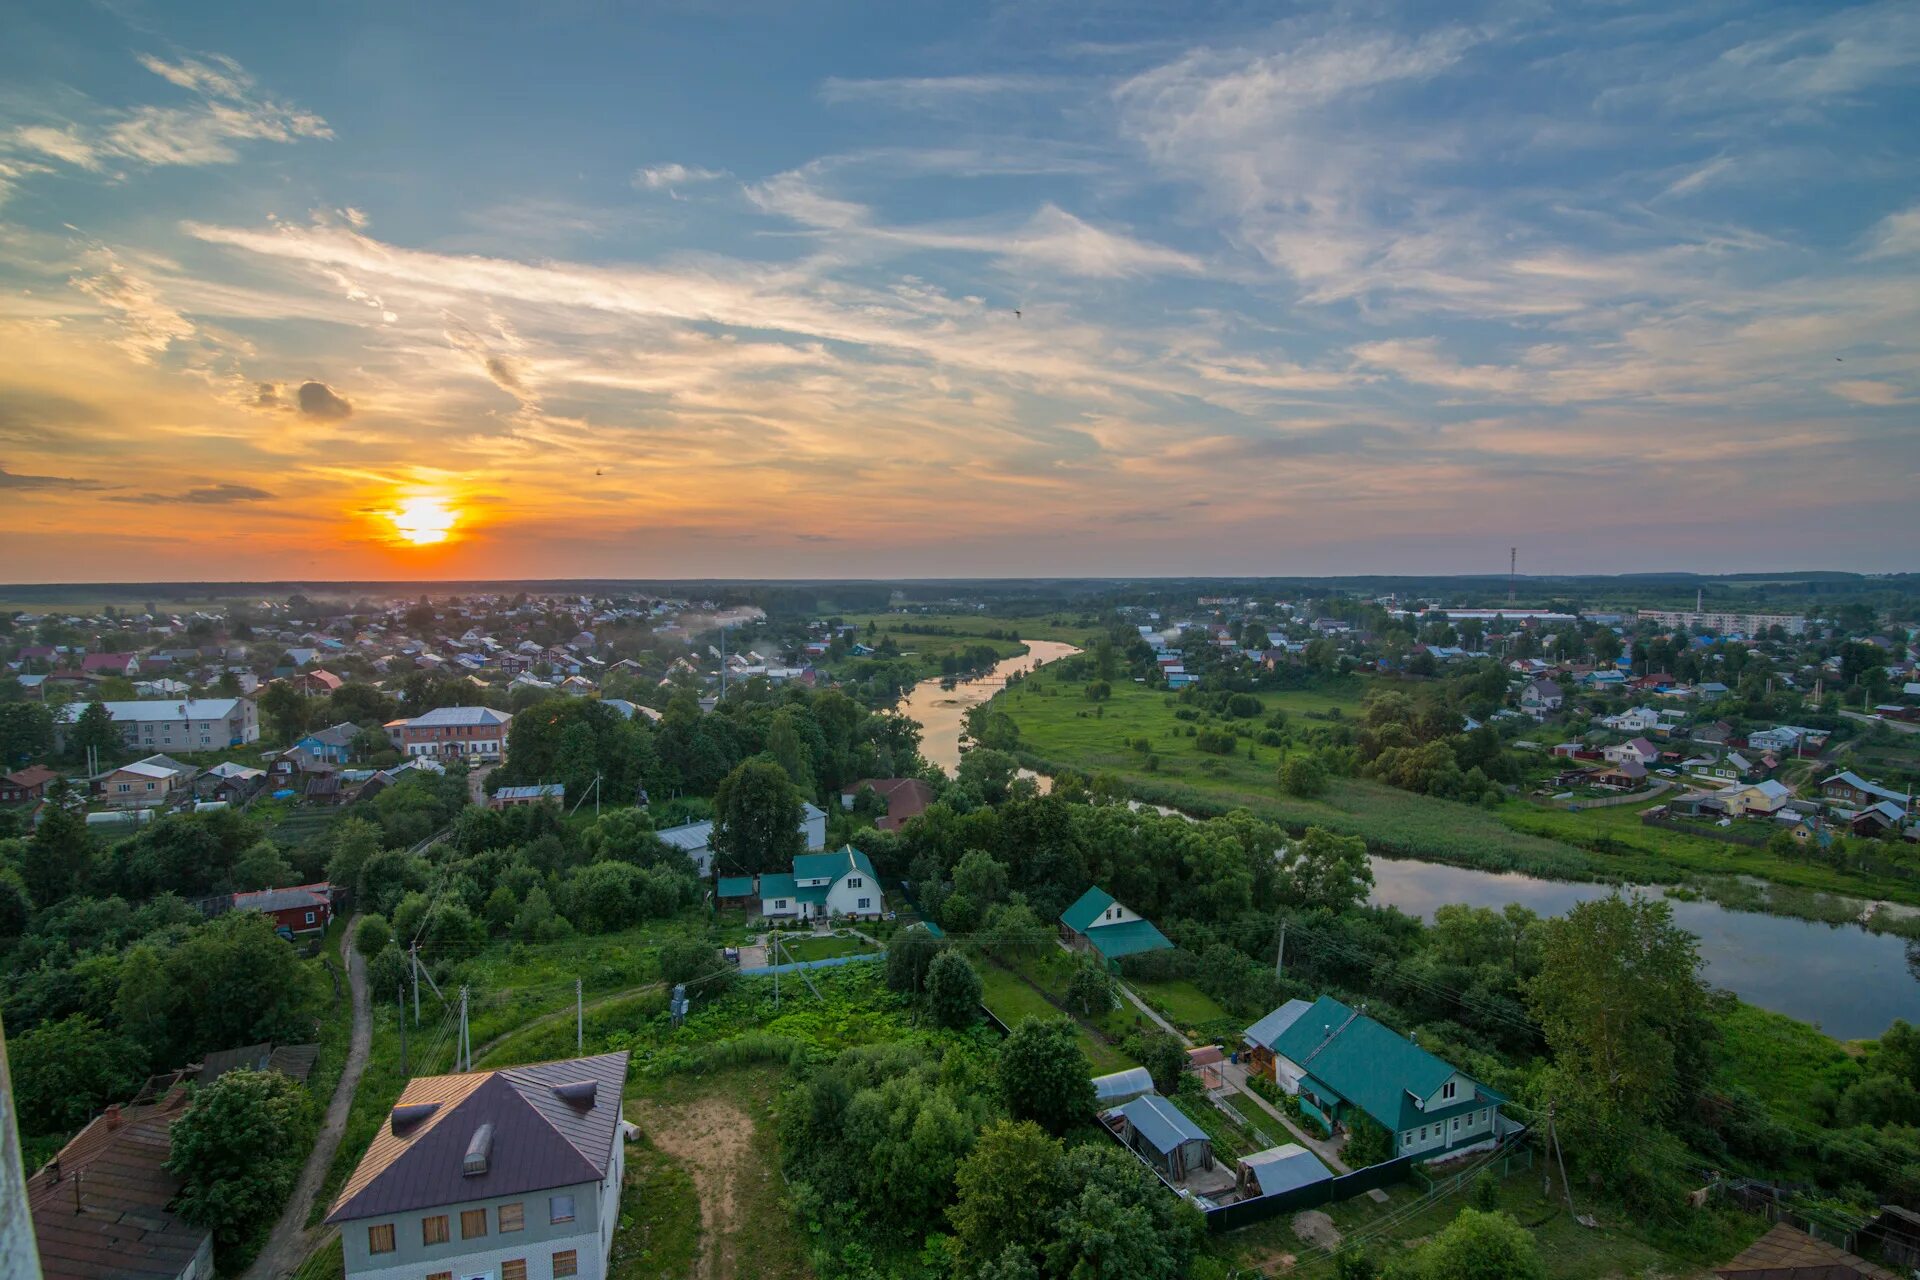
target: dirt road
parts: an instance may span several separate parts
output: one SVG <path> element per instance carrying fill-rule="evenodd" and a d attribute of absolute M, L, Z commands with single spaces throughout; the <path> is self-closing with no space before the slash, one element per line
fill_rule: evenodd
<path fill-rule="evenodd" d="M 357 1085 L 369 1059 L 371 1044 L 370 1002 L 364 963 L 353 950 L 352 938 L 360 918 L 357 914 L 349 920 L 341 936 L 342 958 L 348 973 L 352 1015 L 349 1051 L 346 1063 L 324 1117 L 316 1143 L 283 1212 L 243 1280 L 278 1280 L 292 1273 L 308 1255 L 333 1231 L 325 1226 L 309 1229 L 304 1224 L 339 1145 Z"/>
<path fill-rule="evenodd" d="M 645 1126 L 654 1144 L 686 1166 L 699 1198 L 701 1222 L 700 1253 L 694 1274 L 702 1280 L 730 1280 L 756 1271 L 752 1260 L 740 1258 L 738 1250 L 743 1177 L 771 1178 L 771 1170 L 751 1167 L 753 1120 L 725 1098 L 707 1098 L 673 1107 L 643 1102 L 632 1107 L 632 1117 Z"/>

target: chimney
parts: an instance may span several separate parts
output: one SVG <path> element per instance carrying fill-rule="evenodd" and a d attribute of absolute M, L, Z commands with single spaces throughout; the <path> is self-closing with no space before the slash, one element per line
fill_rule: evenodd
<path fill-rule="evenodd" d="M 105 1118 L 108 1130 L 117 1129 L 123 1120 L 119 1103 L 112 1103 L 105 1108 Z"/>

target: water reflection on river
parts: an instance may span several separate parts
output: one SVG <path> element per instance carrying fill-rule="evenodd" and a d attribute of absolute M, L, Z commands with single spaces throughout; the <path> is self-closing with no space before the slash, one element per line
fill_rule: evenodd
<path fill-rule="evenodd" d="M 922 755 L 950 775 L 958 769 L 964 713 L 1002 691 L 1008 678 L 1078 652 L 1075 646 L 1057 641 L 1027 640 L 1028 654 L 1003 660 L 983 675 L 945 690 L 939 677 L 921 681 L 912 688 L 899 705 L 899 711 L 922 725 Z"/>
<path fill-rule="evenodd" d="M 1829 925 L 1761 913 L 1731 910 L 1709 901 L 1671 901 L 1675 922 L 1698 937 L 1708 982 L 1735 992 L 1750 1003 L 1811 1023 L 1840 1039 L 1877 1037 L 1895 1017 L 1920 1023 L 1920 985 L 1909 968 L 1906 942 L 1897 936 L 1871 933 L 1855 925 Z M 1580 902 L 1609 895 L 1609 886 L 1542 880 L 1516 873 L 1495 873 L 1426 862 L 1375 857 L 1375 901 L 1427 919 L 1440 904 L 1457 903 L 1496 907 L 1516 902 L 1544 915 L 1560 915 Z"/>

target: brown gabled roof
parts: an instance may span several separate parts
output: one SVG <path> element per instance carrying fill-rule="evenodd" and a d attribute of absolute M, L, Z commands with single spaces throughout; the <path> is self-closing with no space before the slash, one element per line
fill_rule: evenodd
<path fill-rule="evenodd" d="M 418 1078 L 410 1081 L 389 1117 L 329 1211 L 329 1223 L 596 1181 L 605 1175 L 619 1131 L 621 1104 L 629 1054 L 623 1052 L 494 1071 Z M 491 1148 L 484 1173 L 465 1174 L 462 1162 L 480 1126 L 492 1125 Z M 566 1100 L 558 1087 L 591 1085 L 590 1099 Z"/>
<path fill-rule="evenodd" d="M 43 785 L 56 779 L 60 776 L 56 771 L 43 765 L 36 764 L 15 772 L 4 775 L 8 784 L 20 787 L 31 787 Z"/>
<path fill-rule="evenodd" d="M 180 1220 L 167 1210 L 179 1189 L 179 1181 L 163 1167 L 170 1152 L 170 1125 L 184 1111 L 185 1089 L 177 1088 L 158 1104 L 121 1108 L 96 1118 L 60 1151 L 56 1159 L 28 1180 L 28 1197 L 43 1274 L 49 1280 L 95 1280 L 107 1276 L 173 1280 L 206 1244 L 210 1233 Z"/>
<path fill-rule="evenodd" d="M 1726 1280 L 1878 1280 L 1898 1280 L 1895 1273 L 1877 1266 L 1783 1223 L 1774 1226 L 1750 1247 L 1728 1263 L 1715 1269 L 1715 1273 Z"/>
<path fill-rule="evenodd" d="M 882 830 L 897 830 L 907 821 L 920 815 L 933 801 L 933 789 L 924 780 L 916 778 L 870 778 L 860 780 L 842 789 L 842 795 L 856 795 L 863 787 L 870 787 L 886 801 L 888 813 L 876 822 L 876 827 Z"/>

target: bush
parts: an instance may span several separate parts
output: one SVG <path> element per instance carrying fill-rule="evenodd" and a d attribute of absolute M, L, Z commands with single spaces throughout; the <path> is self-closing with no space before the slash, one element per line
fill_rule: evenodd
<path fill-rule="evenodd" d="M 926 984 L 928 1007 L 936 1022 L 945 1027 L 960 1028 L 971 1025 L 978 1018 L 982 989 L 981 981 L 970 963 L 957 951 L 946 949 L 935 956 L 927 969 Z"/>

